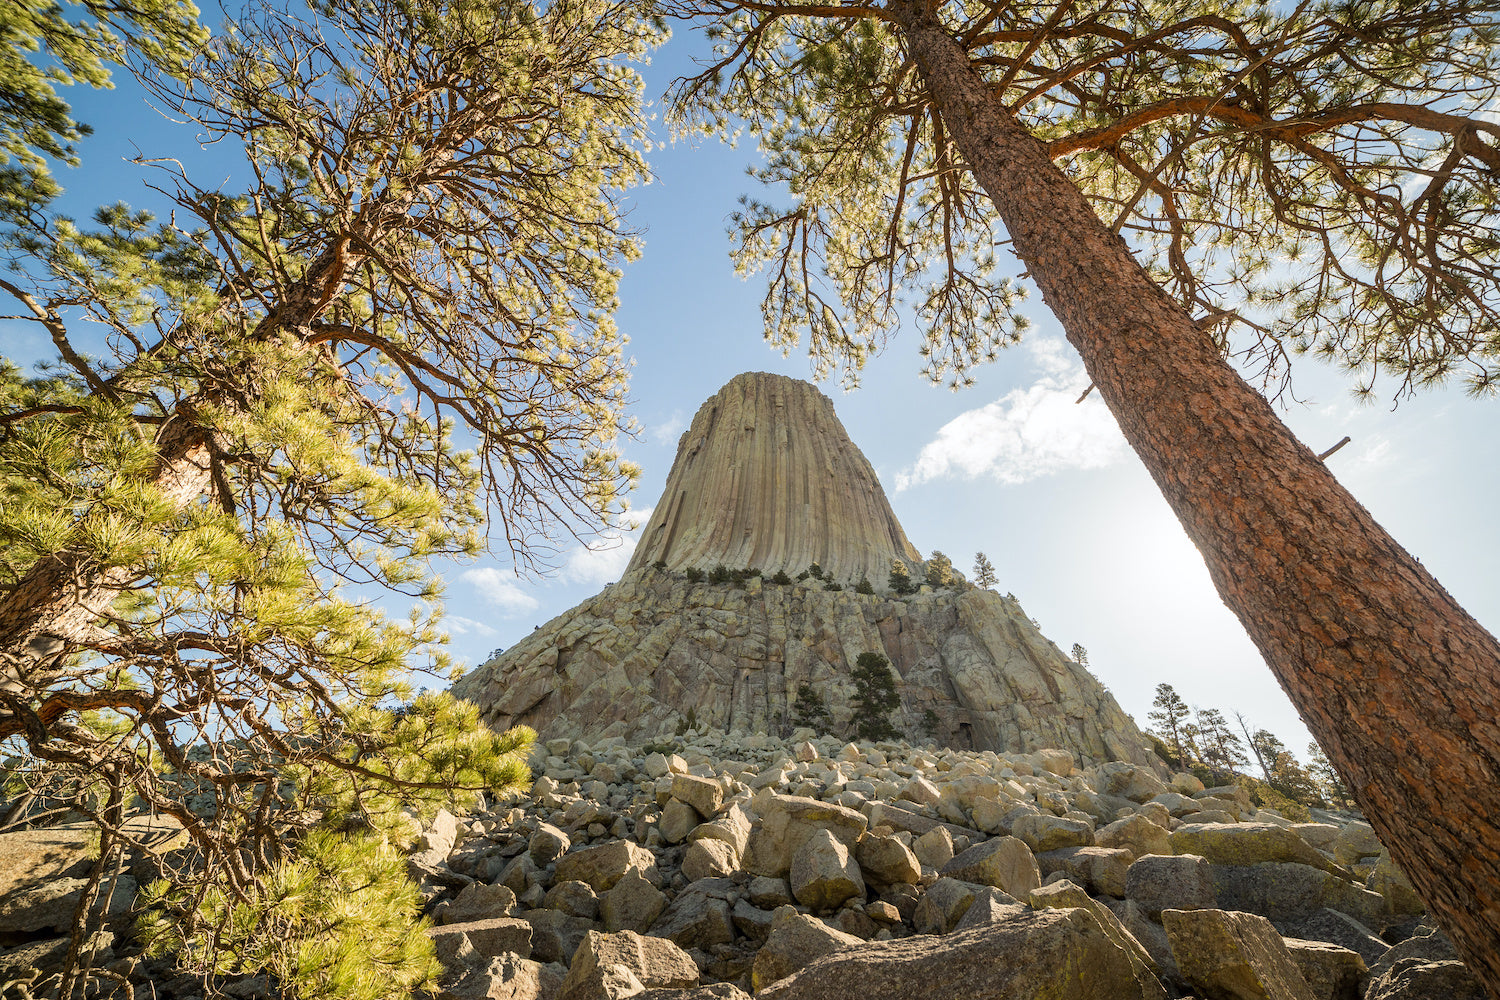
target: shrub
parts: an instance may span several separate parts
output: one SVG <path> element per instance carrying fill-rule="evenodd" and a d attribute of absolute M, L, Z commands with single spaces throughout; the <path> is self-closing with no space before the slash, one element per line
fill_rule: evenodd
<path fill-rule="evenodd" d="M 862 576 L 855 588 L 856 593 L 867 595 L 874 595 L 874 589 L 867 576 Z"/>
<path fill-rule="evenodd" d="M 831 727 L 831 716 L 823 698 L 809 683 L 804 682 L 799 685 L 792 711 L 792 723 L 794 727 L 806 727 L 818 732 L 827 732 Z"/>
<path fill-rule="evenodd" d="M 829 581 L 824 583 L 824 591 L 843 591 L 843 585 L 833 581 Z"/>
<path fill-rule="evenodd" d="M 792 578 L 788 576 L 784 570 L 778 570 L 771 578 L 771 583 L 781 586 L 787 586 L 792 584 Z"/>
<path fill-rule="evenodd" d="M 823 570 L 819 564 L 814 562 L 809 565 L 807 572 L 814 578 L 822 580 L 823 576 Z"/>
<path fill-rule="evenodd" d="M 710 571 L 708 579 L 710 584 L 719 585 L 730 583 L 733 579 L 733 573 L 722 563 L 717 565 Z"/>
<path fill-rule="evenodd" d="M 854 701 L 855 738 L 873 741 L 898 737 L 899 732 L 888 717 L 901 704 L 894 677 L 886 656 L 872 652 L 859 653 L 852 676 L 855 687 Z"/>
<path fill-rule="evenodd" d="M 659 559 L 651 564 L 653 569 L 659 572 L 665 572 L 667 568 L 667 565 L 665 561 Z"/>
<path fill-rule="evenodd" d="M 689 582 L 694 583 L 701 582 L 704 578 L 704 574 L 702 570 L 696 567 L 691 567 L 686 570 L 686 577 Z"/>

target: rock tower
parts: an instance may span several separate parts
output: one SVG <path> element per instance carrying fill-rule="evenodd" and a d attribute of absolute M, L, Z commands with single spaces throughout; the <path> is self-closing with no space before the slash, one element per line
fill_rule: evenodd
<path fill-rule="evenodd" d="M 747 373 L 734 378 L 701 407 L 681 441 L 665 487 L 628 568 L 632 572 L 662 561 L 668 570 L 757 567 L 768 577 L 779 570 L 794 575 L 816 563 L 834 580 L 885 579 L 894 560 L 921 561 L 893 513 L 871 465 L 849 439 L 828 398 L 807 382 L 773 374 Z"/>
<path fill-rule="evenodd" d="M 455 693 L 478 703 L 491 726 L 531 725 L 547 737 L 670 736 L 689 719 L 724 730 L 781 734 L 791 729 L 799 688 L 808 684 L 827 705 L 830 731 L 846 736 L 856 724 L 852 669 L 860 652 L 881 652 L 891 663 L 901 703 L 890 719 L 905 738 L 965 748 L 1023 752 L 1052 746 L 1072 750 L 1086 763 L 1119 760 L 1153 762 L 1144 737 L 1095 678 L 1042 636 L 1014 598 L 973 587 L 955 573 L 949 583 L 901 596 L 885 586 L 894 560 L 905 562 L 914 581 L 925 580 L 926 568 L 894 515 L 870 464 L 849 439 L 827 398 L 807 383 L 769 373 L 740 374 L 704 404 L 682 437 L 666 486 L 622 580 L 546 624 L 457 683 Z M 717 583 L 707 572 L 721 566 L 760 574 Z M 872 583 L 875 593 L 855 592 L 861 578 Z M 778 571 L 798 580 L 777 585 Z M 804 573 L 815 562 L 822 577 Z"/>

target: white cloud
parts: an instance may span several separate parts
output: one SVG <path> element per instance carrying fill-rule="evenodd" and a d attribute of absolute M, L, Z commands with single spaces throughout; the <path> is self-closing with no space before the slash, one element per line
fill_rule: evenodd
<path fill-rule="evenodd" d="M 686 418 L 681 410 L 675 410 L 667 421 L 656 427 L 651 432 L 652 438 L 661 446 L 675 445 L 680 436 L 687 426 Z"/>
<path fill-rule="evenodd" d="M 995 402 L 960 415 L 940 429 L 935 439 L 922 448 L 915 463 L 895 476 L 897 492 L 945 476 L 988 477 L 1013 486 L 1070 469 L 1097 469 L 1113 464 L 1129 453 L 1118 426 L 1097 394 L 1092 394 L 1081 404 L 1075 402 L 1088 384 L 1087 375 L 1060 338 L 1039 338 L 1031 343 L 1032 360 L 1042 376 L 1028 388 L 1013 390 Z"/>
<path fill-rule="evenodd" d="M 512 617 L 535 611 L 541 604 L 536 598 L 525 592 L 516 579 L 495 568 L 488 567 L 465 570 L 460 577 L 475 587 L 486 602 L 499 608 L 504 617 Z"/>
<path fill-rule="evenodd" d="M 580 546 L 571 552 L 562 568 L 561 575 L 566 582 L 600 585 L 618 580 L 627 566 L 638 542 L 639 533 L 649 520 L 653 509 L 628 512 L 628 529 L 607 531 L 586 545 Z"/>
<path fill-rule="evenodd" d="M 474 619 L 455 615 L 445 615 L 442 622 L 449 632 L 459 635 L 474 633 L 478 635 L 487 637 L 497 635 L 498 631 L 485 623 Z"/>

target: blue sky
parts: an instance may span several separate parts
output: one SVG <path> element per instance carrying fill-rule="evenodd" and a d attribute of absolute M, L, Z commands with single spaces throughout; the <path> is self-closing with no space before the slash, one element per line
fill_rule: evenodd
<path fill-rule="evenodd" d="M 843 394 L 835 381 L 823 385 L 852 438 L 874 465 L 911 541 L 926 554 L 941 549 L 966 573 L 979 550 L 996 564 L 1000 591 L 1013 593 L 1059 647 L 1086 646 L 1093 671 L 1143 726 L 1156 683 L 1171 682 L 1190 704 L 1243 712 L 1253 726 L 1268 727 L 1301 755 L 1307 733 L 1240 626 L 1216 596 L 1202 562 L 1097 397 L 1073 404 L 1088 379 L 1037 295 L 1027 310 L 1036 324 L 1024 343 L 975 373 L 976 386 L 954 394 L 923 379 L 914 330 L 900 331 L 866 369 L 862 389 Z M 741 370 L 761 370 L 808 378 L 806 357 L 784 358 L 760 337 L 760 279 L 735 276 L 724 229 L 740 195 L 754 192 L 744 171 L 755 150 L 704 141 L 663 147 L 652 158 L 656 181 L 634 193 L 632 223 L 646 230 L 646 256 L 627 270 L 617 322 L 631 338 L 633 412 L 643 430 L 624 450 L 645 472 L 632 506 L 649 512 L 668 473 L 679 435 L 702 402 Z M 1292 429 L 1317 452 L 1349 434 L 1353 441 L 1328 461 L 1338 478 L 1489 628 L 1500 628 L 1500 520 L 1493 515 L 1500 456 L 1496 400 L 1471 400 L 1456 390 L 1428 393 L 1393 406 L 1388 394 L 1370 406 L 1354 402 L 1346 376 L 1311 360 L 1295 367 L 1296 402 L 1281 411 Z M 548 578 L 518 578 L 504 552 L 446 567 L 448 623 L 455 655 L 475 664 L 618 578 L 634 543 L 629 534 L 585 545 L 565 539 Z M 61 173 L 69 211 L 83 217 L 97 204 L 119 200 L 149 205 L 148 172 L 123 162 L 139 150 L 181 156 L 205 183 L 230 170 L 220 158 L 196 153 L 190 132 L 166 124 L 124 80 L 114 92 L 68 94 L 97 134 L 81 146 L 85 166 Z M 693 39 L 680 32 L 647 72 L 652 97 L 688 68 Z M 16 324 L 0 323 L 0 351 L 21 363 L 46 356 L 42 340 Z"/>

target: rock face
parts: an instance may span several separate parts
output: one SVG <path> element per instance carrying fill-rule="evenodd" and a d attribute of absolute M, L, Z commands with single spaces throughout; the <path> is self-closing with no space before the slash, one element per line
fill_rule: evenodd
<path fill-rule="evenodd" d="M 701 407 L 681 441 L 666 485 L 629 566 L 633 571 L 662 560 L 668 568 L 759 567 L 769 576 L 779 570 L 795 575 L 816 562 L 830 578 L 853 585 L 862 577 L 884 581 L 894 560 L 920 561 L 891 509 L 871 465 L 850 440 L 827 398 L 808 382 L 766 373 L 748 373 L 735 377 Z"/>
<path fill-rule="evenodd" d="M 684 436 L 668 484 L 622 580 L 550 622 L 461 680 L 454 693 L 477 702 L 490 726 L 531 725 L 545 737 L 646 739 L 672 735 L 687 718 L 721 730 L 778 735 L 791 731 L 799 687 L 808 683 L 829 709 L 826 731 L 844 736 L 853 731 L 853 668 L 860 653 L 880 652 L 891 664 L 901 704 L 890 719 L 904 738 L 967 749 L 1019 752 L 1066 747 L 1085 765 L 1107 761 L 1154 762 L 1141 733 L 1098 682 L 1041 634 L 1014 598 L 975 588 L 940 566 L 933 579 L 949 581 L 905 596 L 887 592 L 892 561 L 906 562 L 914 584 L 928 579 L 926 571 L 895 518 L 868 463 L 849 440 L 826 399 L 810 385 L 776 375 L 740 375 L 704 406 Z M 740 581 L 704 578 L 702 568 L 758 569 Z M 871 594 L 854 590 L 861 578 L 869 578 Z M 805 573 L 816 561 L 822 578 Z"/>

